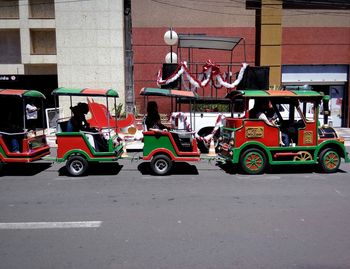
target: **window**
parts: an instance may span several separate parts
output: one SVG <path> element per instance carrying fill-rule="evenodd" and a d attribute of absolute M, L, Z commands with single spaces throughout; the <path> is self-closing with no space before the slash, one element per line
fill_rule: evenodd
<path fill-rule="evenodd" d="M 51 19 L 55 18 L 54 0 L 29 0 L 29 17 L 35 19 Z"/>
<path fill-rule="evenodd" d="M 21 54 L 20 35 L 20 31 L 17 29 L 7 29 L 5 30 L 0 30 L 0 64 L 16 64 L 21 63 Z"/>
<path fill-rule="evenodd" d="M 19 11 L 18 0 L 0 0 L 0 19 L 18 19 L 19 17 Z"/>
<path fill-rule="evenodd" d="M 56 53 L 56 37 L 55 30 L 53 29 L 31 29 L 30 31 L 31 43 L 31 54 L 34 55 L 55 55 Z"/>

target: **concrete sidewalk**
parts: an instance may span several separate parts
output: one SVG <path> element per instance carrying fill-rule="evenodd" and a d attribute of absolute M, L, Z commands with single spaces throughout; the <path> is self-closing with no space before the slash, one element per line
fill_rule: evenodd
<path fill-rule="evenodd" d="M 334 128 L 336 131 L 339 137 L 343 137 L 345 140 L 345 146 L 350 146 L 350 128 L 336 127 L 338 128 Z"/>

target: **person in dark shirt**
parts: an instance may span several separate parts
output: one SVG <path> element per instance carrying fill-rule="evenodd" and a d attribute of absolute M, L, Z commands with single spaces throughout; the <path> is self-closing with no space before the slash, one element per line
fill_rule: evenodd
<path fill-rule="evenodd" d="M 144 122 L 145 128 L 148 131 L 168 131 L 169 129 L 168 127 L 162 124 L 158 110 L 158 106 L 156 102 L 154 101 L 149 101 L 147 107 L 147 115 Z"/>
<path fill-rule="evenodd" d="M 73 114 L 67 125 L 67 131 L 70 132 L 78 132 L 81 130 L 85 130 L 89 129 L 89 125 L 87 121 L 86 120 L 85 116 L 89 111 L 88 105 L 85 103 L 79 103 L 75 106 L 70 108 Z"/>

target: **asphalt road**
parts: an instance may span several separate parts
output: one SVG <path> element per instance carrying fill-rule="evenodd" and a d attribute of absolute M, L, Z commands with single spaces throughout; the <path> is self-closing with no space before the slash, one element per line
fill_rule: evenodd
<path fill-rule="evenodd" d="M 46 269 L 77 268 L 92 269 L 117 268 L 152 268 L 197 269 L 216 268 L 223 269 L 245 268 L 250 269 L 257 268 L 350 269 L 350 164 L 342 164 L 338 173 L 329 175 L 316 172 L 311 168 L 287 167 L 271 170 L 264 175 L 252 176 L 237 173 L 235 169 L 217 167 L 214 163 L 201 162 L 196 165 L 177 164 L 174 175 L 162 177 L 149 175 L 148 164 L 123 160 L 116 164 L 104 164 L 92 169 L 89 177 L 69 178 L 60 165 L 37 164 L 7 167 L 0 179 L 0 269 L 27 268 Z"/>

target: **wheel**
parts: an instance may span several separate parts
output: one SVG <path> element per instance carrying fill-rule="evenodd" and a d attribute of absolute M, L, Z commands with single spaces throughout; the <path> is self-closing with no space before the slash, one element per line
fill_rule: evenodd
<path fill-rule="evenodd" d="M 329 148 L 327 148 L 322 151 L 319 156 L 319 163 L 321 168 L 323 172 L 329 173 L 333 173 L 337 171 L 340 165 L 341 161 L 341 159 L 337 151 Z"/>
<path fill-rule="evenodd" d="M 294 157 L 294 161 L 308 161 L 313 159 L 311 154 L 309 152 L 305 151 L 301 151 L 297 153 L 299 154 L 298 155 Z"/>
<path fill-rule="evenodd" d="M 266 166 L 266 159 L 265 155 L 261 150 L 252 148 L 254 149 L 250 149 L 246 150 L 241 156 L 240 159 L 240 163 L 242 170 L 248 174 L 259 174 L 263 172 L 265 170 Z"/>
<path fill-rule="evenodd" d="M 83 175 L 86 171 L 88 167 L 88 163 L 86 159 L 81 156 L 71 156 L 68 160 L 66 164 L 66 168 L 68 172 L 71 176 L 79 176 Z"/>
<path fill-rule="evenodd" d="M 151 167 L 154 173 L 158 175 L 164 175 L 168 173 L 171 170 L 172 166 L 172 161 L 168 156 L 161 154 L 153 157 L 151 163 Z"/>

